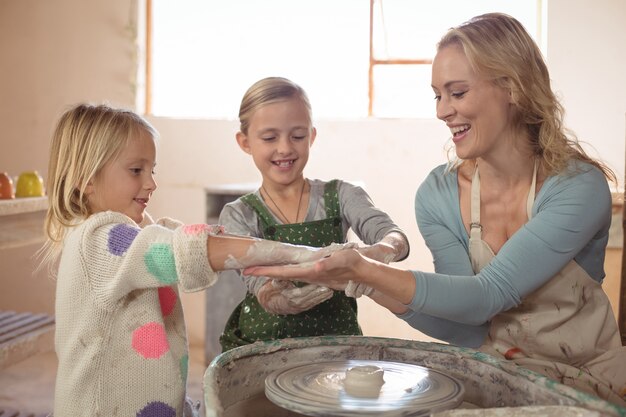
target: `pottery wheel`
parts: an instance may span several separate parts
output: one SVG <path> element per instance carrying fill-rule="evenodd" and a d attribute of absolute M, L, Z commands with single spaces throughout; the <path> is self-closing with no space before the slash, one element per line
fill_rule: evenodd
<path fill-rule="evenodd" d="M 456 379 L 439 371 L 411 364 L 393 362 L 366 360 L 344 360 L 306 364 L 277 370 L 265 378 L 265 395 L 274 404 L 297 413 L 312 416 L 354 416 L 358 415 L 395 416 L 427 416 L 434 412 L 455 408 L 463 401 L 464 386 Z M 384 370 L 384 383 L 375 395 L 365 397 L 352 395 L 347 392 L 344 385 L 347 371 L 356 366 L 377 366 Z"/>

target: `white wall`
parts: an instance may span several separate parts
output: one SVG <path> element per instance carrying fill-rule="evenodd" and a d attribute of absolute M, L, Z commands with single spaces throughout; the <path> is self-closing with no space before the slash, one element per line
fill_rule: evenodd
<path fill-rule="evenodd" d="M 132 107 L 135 99 L 133 81 L 136 67 L 134 35 L 131 27 L 136 18 L 136 9 L 130 0 L 83 1 L 77 0 L 0 0 L 0 127 L 0 171 L 8 171 L 13 177 L 24 171 L 37 170 L 46 178 L 50 137 L 54 122 L 67 107 L 78 101 L 108 102 L 114 105 Z M 11 309 L 19 311 L 53 312 L 55 283 L 44 273 L 33 273 L 37 260 L 32 258 L 40 245 L 33 244 L 23 247 L 0 250 L 0 309 Z"/>
<path fill-rule="evenodd" d="M 134 74 L 137 63 L 133 38 L 137 2 L 133 0 L 0 0 L 0 126 L 0 170 L 16 175 L 21 171 L 37 169 L 45 176 L 50 133 L 55 120 L 68 105 L 83 100 L 133 107 L 135 100 Z M 626 100 L 626 78 L 622 75 L 626 64 L 623 42 L 626 37 L 626 3 L 622 0 L 546 0 L 548 8 L 548 61 L 555 87 L 567 108 L 567 124 L 586 139 L 623 179 Z M 319 134 L 305 175 L 314 178 L 343 178 L 363 181 L 375 202 L 389 213 L 411 237 L 412 254 L 404 266 L 431 270 L 430 255 L 425 250 L 414 222 L 412 208 L 415 189 L 429 169 L 445 161 L 442 147 L 449 134 L 437 120 L 355 120 L 342 122 L 316 121 Z M 257 181 L 259 176 L 249 158 L 237 148 L 233 136 L 237 126 L 234 121 L 187 121 L 151 118 L 162 134 L 158 172 L 159 190 L 149 211 L 173 216 L 188 222 L 204 221 L 204 187 L 213 184 Z M 32 276 L 33 263 L 30 257 L 37 248 L 30 247 L 0 251 L 0 308 L 53 312 L 54 284 L 42 275 Z M 201 299 L 192 295 L 185 300 L 192 342 L 202 339 L 204 311 Z M 412 337 L 413 333 L 401 327 L 402 323 L 384 314 L 381 322 L 397 337 Z M 376 317 L 384 313 L 375 311 L 368 317 Z"/>
<path fill-rule="evenodd" d="M 626 39 L 626 0 L 603 0 L 591 2 L 587 0 L 547 0 L 548 10 L 548 44 L 547 59 L 553 83 L 553 88 L 559 95 L 566 110 L 565 124 L 578 135 L 581 140 L 589 144 L 586 149 L 609 164 L 616 172 L 620 181 L 620 188 L 624 187 L 624 174 L 626 121 L 626 50 L 624 46 Z"/>

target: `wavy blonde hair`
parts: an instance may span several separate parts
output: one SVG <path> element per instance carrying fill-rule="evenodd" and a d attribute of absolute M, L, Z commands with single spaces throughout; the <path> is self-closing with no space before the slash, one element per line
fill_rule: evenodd
<path fill-rule="evenodd" d="M 514 122 L 517 128 L 526 130 L 530 139 L 530 145 L 535 155 L 540 161 L 546 175 L 553 175 L 563 172 L 571 159 L 583 161 L 598 167 L 608 179 L 617 182 L 614 172 L 603 163 L 590 157 L 582 148 L 575 135 L 564 128 L 563 123 L 564 110 L 552 89 L 548 70 L 540 50 L 537 45 L 519 21 L 508 15 L 500 13 L 490 13 L 477 16 L 458 26 L 450 29 L 442 38 L 436 47 L 438 51 L 450 45 L 460 45 L 475 72 L 491 80 L 497 85 L 510 91 L 517 110 Z"/>
<path fill-rule="evenodd" d="M 78 225 L 92 214 L 85 195 L 85 188 L 100 172 L 105 165 L 119 155 L 131 138 L 143 133 L 150 135 L 155 140 L 159 137 L 155 128 L 143 118 L 130 110 L 113 108 L 107 105 L 78 104 L 64 113 L 58 121 L 52 137 L 48 170 L 47 189 L 49 203 L 44 226 L 48 240 L 42 249 L 43 263 L 55 260 L 58 256 L 68 228 Z"/>
<path fill-rule="evenodd" d="M 309 116 L 309 123 L 312 119 L 312 110 L 309 99 L 304 89 L 297 84 L 285 78 L 279 77 L 267 77 L 256 82 L 247 90 L 242 99 L 239 112 L 240 130 L 243 134 L 247 135 L 251 117 L 256 111 L 263 106 L 281 101 L 294 97 L 300 99 L 307 109 Z"/>

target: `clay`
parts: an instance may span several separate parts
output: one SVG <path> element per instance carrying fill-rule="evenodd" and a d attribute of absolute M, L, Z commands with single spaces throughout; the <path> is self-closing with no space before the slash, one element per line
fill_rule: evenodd
<path fill-rule="evenodd" d="M 248 266 L 276 264 L 299 264 L 293 267 L 308 267 L 310 263 L 323 258 L 338 250 L 354 247 L 355 243 L 337 244 L 332 244 L 326 247 L 318 248 L 314 248 L 264 240 L 259 240 L 250 246 L 247 252 L 243 257 L 239 258 L 230 255 L 224 264 L 225 269 L 241 269 Z"/>
<path fill-rule="evenodd" d="M 381 367 L 370 365 L 361 365 L 359 366 L 354 366 L 346 371 L 346 376 L 344 380 L 344 390 L 350 395 L 358 397 L 365 397 L 370 398 L 378 396 L 384 383 L 384 371 Z"/>

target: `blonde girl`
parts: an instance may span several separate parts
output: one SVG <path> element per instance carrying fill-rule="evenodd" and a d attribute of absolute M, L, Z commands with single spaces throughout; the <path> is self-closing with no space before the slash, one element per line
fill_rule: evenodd
<path fill-rule="evenodd" d="M 312 122 L 312 111 L 306 92 L 296 83 L 281 77 L 268 77 L 255 82 L 243 96 L 239 112 L 240 130 L 236 135 L 237 143 L 243 151 L 250 155 L 262 178 L 261 188 L 227 205 L 221 213 L 219 222 L 235 233 L 297 244 L 303 244 L 317 247 L 346 241 L 349 228 L 366 244 L 358 250 L 368 257 L 385 262 L 402 260 L 408 255 L 409 245 L 406 236 L 387 214 L 375 206 L 366 192 L 360 187 L 338 179 L 329 181 L 305 178 L 304 171 L 308 161 L 310 149 L 317 137 L 317 132 Z M 367 287 L 350 282 L 340 291 L 334 291 L 322 286 L 297 284 L 270 280 L 264 277 L 244 277 L 248 291 L 244 299 L 232 313 L 221 338 L 222 349 L 226 350 L 258 341 L 284 338 L 335 334 L 346 335 L 361 335 L 361 329 L 358 322 L 356 297 L 367 291 Z M 222 273 L 236 279 L 239 274 L 236 270 Z"/>

